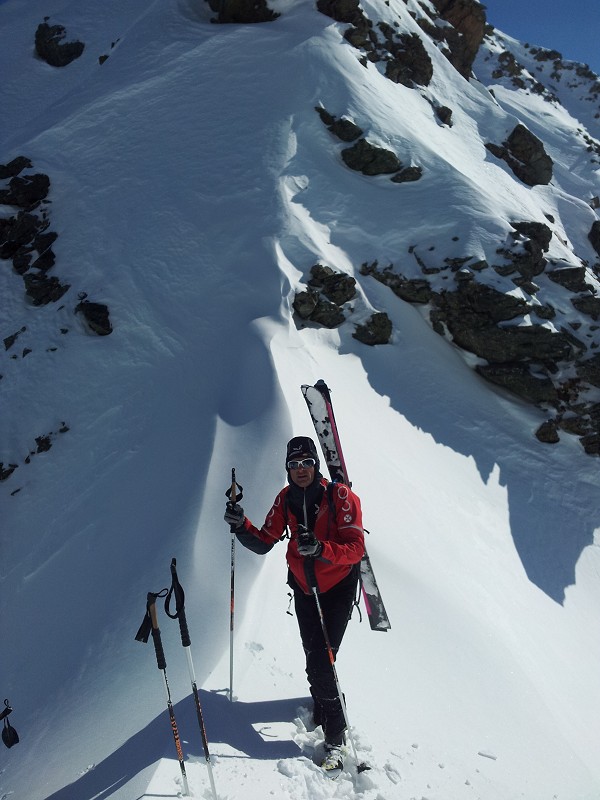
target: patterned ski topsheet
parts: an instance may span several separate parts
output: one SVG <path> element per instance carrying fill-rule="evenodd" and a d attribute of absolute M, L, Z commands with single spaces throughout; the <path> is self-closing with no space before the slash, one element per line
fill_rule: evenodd
<path fill-rule="evenodd" d="M 331 480 L 351 485 L 343 455 L 329 390 L 324 381 L 320 380 L 314 386 L 302 385 L 301 389 L 307 405 L 327 466 Z M 361 562 L 362 593 L 370 625 L 373 630 L 388 631 L 391 626 L 375 577 L 369 556 L 365 549 L 365 554 Z"/>

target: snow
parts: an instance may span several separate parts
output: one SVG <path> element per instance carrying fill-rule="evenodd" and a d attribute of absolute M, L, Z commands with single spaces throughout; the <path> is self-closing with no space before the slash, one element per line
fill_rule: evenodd
<path fill-rule="evenodd" d="M 16 360 L 8 350 L 2 363 L 0 461 L 20 466 L 1 486 L 2 694 L 10 699 L 20 744 L 1 753 L 0 796 L 6 800 L 122 800 L 176 796 L 182 787 L 162 684 L 151 647 L 134 642 L 148 593 L 167 585 L 173 555 L 184 587 L 193 654 L 219 800 L 256 798 L 414 800 L 593 800 L 599 793 L 600 566 L 597 462 L 568 437 L 552 448 L 531 435 L 545 416 L 483 383 L 456 348 L 432 331 L 423 314 L 359 271 L 362 262 L 395 263 L 408 277 L 419 274 L 410 246 L 432 262 L 444 255 L 489 258 L 514 221 L 554 214 L 571 246 L 552 241 L 553 255 L 573 264 L 595 257 L 586 236 L 595 215 L 587 200 L 600 192 L 600 172 L 581 159 L 576 113 L 513 90 L 463 80 L 428 39 L 436 77 L 423 93 L 389 83 L 375 64 L 363 67 L 337 24 L 306 2 L 278 2 L 279 20 L 266 25 L 213 25 L 209 6 L 199 0 L 128 1 L 10 0 L 0 6 L 0 23 L 10 44 L 0 52 L 4 87 L 1 162 L 23 154 L 51 178 L 50 229 L 57 231 L 55 274 L 72 287 L 61 303 L 34 309 L 25 302 L 21 278 L 8 267 L 0 272 L 3 338 L 24 326 Z M 232 466 L 244 488 L 244 509 L 259 524 L 285 478 L 283 463 L 286 439 L 312 430 L 299 385 L 323 378 L 330 385 L 350 474 L 363 505 L 369 551 L 393 628 L 383 635 L 353 616 L 337 663 L 358 754 L 372 769 L 357 774 L 350 747 L 343 776 L 330 782 L 311 761 L 322 742 L 308 724 L 307 688 L 296 622 L 288 612 L 284 544 L 263 559 L 237 547 L 234 698 L 229 700 L 230 535 L 222 517 Z M 295 325 L 292 299 L 317 260 L 355 275 L 359 288 L 352 323 L 385 308 L 395 326 L 391 345 L 369 349 L 352 338 L 351 323 L 333 331 Z M 330 113 L 352 117 L 372 141 L 425 168 L 421 182 L 402 186 L 350 172 L 314 108 L 321 103 Z M 159 609 L 167 669 L 192 797 L 211 799 L 211 793 L 179 630 Z M 519 119 L 541 134 L 558 166 L 552 186 L 528 189 L 485 151 L 484 142 L 501 141 Z M 87 44 L 81 59 L 56 70 L 33 57 L 33 31 L 46 15 Z M 73 309 L 80 291 L 109 306 L 115 332 L 106 338 L 89 335 Z M 364 8 L 412 33 L 420 30 L 400 0 L 371 0 Z M 38 436 L 66 422 L 70 430 L 55 437 L 50 452 L 24 458 Z M 436 122 L 428 100 L 453 107 L 456 125 L 446 130 Z M 556 307 L 569 305 L 555 286 Z"/>

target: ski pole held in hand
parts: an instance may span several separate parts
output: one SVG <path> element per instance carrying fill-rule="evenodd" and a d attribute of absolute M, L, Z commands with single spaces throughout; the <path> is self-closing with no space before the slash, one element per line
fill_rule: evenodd
<path fill-rule="evenodd" d="M 158 593 L 147 593 L 146 615 L 135 637 L 136 641 L 147 643 L 149 635 L 152 635 L 158 669 L 162 672 L 163 681 L 167 700 L 167 706 L 179 764 L 181 772 L 184 795 L 189 796 L 189 789 L 182 746 L 176 721 L 166 671 L 166 663 L 159 626 L 157 621 L 156 602 L 157 598 L 166 596 L 167 590 L 165 589 Z"/>
<path fill-rule="evenodd" d="M 186 652 L 188 667 L 196 710 L 211 788 L 214 800 L 218 800 L 217 797 L 208 742 L 201 705 L 198 692 L 194 668 L 190 649 L 191 641 L 189 634 L 185 612 L 185 596 L 183 588 L 179 581 L 176 568 L 176 559 L 172 557 L 171 568 L 172 583 L 165 600 L 165 613 L 172 619 L 177 619 L 179 623 L 181 639 L 182 644 Z M 170 613 L 170 600 L 173 595 L 175 599 L 175 613 Z"/>
<path fill-rule="evenodd" d="M 231 537 L 231 565 L 230 588 L 230 680 L 229 691 L 230 701 L 233 702 L 233 652 L 234 630 L 235 592 L 235 533 L 232 528 Z M 238 501 L 242 499 L 243 495 L 243 487 L 236 482 L 235 468 L 231 469 L 231 487 L 225 492 L 228 499 L 227 508 L 231 511 Z"/>

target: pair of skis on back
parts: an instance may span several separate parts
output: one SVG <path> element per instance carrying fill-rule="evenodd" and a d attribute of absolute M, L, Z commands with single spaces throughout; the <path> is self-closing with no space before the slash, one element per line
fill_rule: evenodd
<path fill-rule="evenodd" d="M 302 385 L 301 389 L 309 411 L 313 424 L 327 467 L 331 481 L 351 486 L 344 458 L 329 389 L 323 380 L 319 380 L 314 386 Z M 365 553 L 361 561 L 360 568 L 362 594 L 369 622 L 372 630 L 387 631 L 391 626 L 375 577 L 369 555 L 365 547 Z"/>

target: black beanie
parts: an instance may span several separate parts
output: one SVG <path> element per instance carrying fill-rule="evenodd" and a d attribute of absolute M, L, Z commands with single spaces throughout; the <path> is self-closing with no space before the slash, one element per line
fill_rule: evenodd
<path fill-rule="evenodd" d="M 286 458 L 286 470 L 288 461 L 297 459 L 302 455 L 306 455 L 306 454 L 315 459 L 316 463 L 315 468 L 315 472 L 318 473 L 320 465 L 317 449 L 315 443 L 310 437 L 302 436 L 291 438 L 287 445 Z"/>

